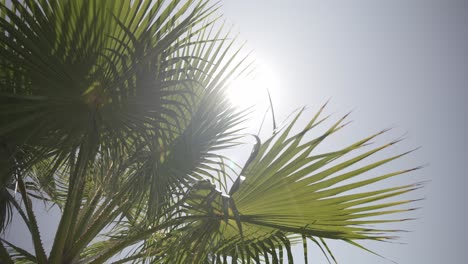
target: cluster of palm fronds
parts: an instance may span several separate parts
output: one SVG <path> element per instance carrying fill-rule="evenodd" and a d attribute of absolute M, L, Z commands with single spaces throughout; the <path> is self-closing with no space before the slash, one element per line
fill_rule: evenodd
<path fill-rule="evenodd" d="M 3 239 L 0 244 L 1 263 L 104 263 L 108 261 L 144 263 L 181 263 L 274 262 L 292 261 L 291 244 L 301 238 L 314 242 L 333 258 L 324 239 L 339 239 L 356 245 L 359 239 L 386 240 L 392 231 L 367 226 L 396 220 L 376 220 L 375 216 L 404 211 L 385 208 L 410 202 L 378 202 L 415 189 L 417 184 L 364 192 L 347 192 L 405 172 L 400 171 L 350 183 L 349 179 L 398 158 L 402 155 L 358 166 L 358 162 L 392 144 L 388 144 L 346 159 L 341 157 L 363 147 L 377 134 L 334 152 L 315 154 L 314 149 L 326 138 L 341 128 L 343 119 L 334 124 L 321 136 L 310 140 L 303 136 L 323 121 L 319 112 L 297 135 L 291 131 L 299 115 L 263 143 L 259 138 L 247 162 L 240 171 L 230 167 L 219 151 L 236 145 L 245 113 L 234 108 L 223 95 L 227 82 L 246 67 L 225 34 L 214 25 L 216 6 L 207 1 L 83 0 L 3 0 L 0 8 L 0 225 L 6 228 L 13 213 L 19 214 L 31 233 L 34 254 Z M 62 213 L 51 251 L 45 252 L 31 199 L 40 199 L 59 206 Z M 128 253 L 119 260 L 114 257 L 123 251 Z"/>

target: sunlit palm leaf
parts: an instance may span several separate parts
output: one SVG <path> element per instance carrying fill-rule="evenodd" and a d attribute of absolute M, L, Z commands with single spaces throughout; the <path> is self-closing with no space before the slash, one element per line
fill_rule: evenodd
<path fill-rule="evenodd" d="M 393 239 L 395 230 L 383 229 L 373 225 L 402 221 L 406 219 L 382 217 L 388 214 L 400 213 L 412 210 L 403 208 L 391 209 L 386 208 L 407 204 L 414 200 L 387 201 L 386 199 L 412 191 L 421 187 L 417 184 L 363 191 L 359 188 L 411 171 L 417 168 L 376 175 L 366 179 L 354 179 L 383 165 L 407 154 L 396 155 L 379 161 L 365 162 L 365 159 L 396 143 L 392 142 L 363 152 L 363 148 L 373 139 L 386 131 L 372 135 L 344 148 L 328 153 L 314 154 L 314 149 L 328 137 L 343 127 L 344 118 L 335 123 L 322 135 L 313 139 L 306 139 L 311 130 L 323 121 L 319 116 L 320 112 L 300 133 L 292 134 L 293 127 L 301 113 L 296 116 L 290 124 L 259 146 L 258 151 L 242 171 L 242 176 L 246 178 L 235 191 L 231 192 L 232 197 L 223 195 L 213 187 L 205 187 L 205 196 L 199 195 L 199 203 L 194 205 L 193 214 L 201 217 L 193 226 L 211 227 L 210 245 L 205 246 L 220 256 L 228 256 L 240 259 L 270 259 L 275 263 L 285 256 L 275 251 L 281 248 L 288 252 L 295 233 L 311 240 L 319 246 L 325 254 L 334 257 L 323 239 L 338 239 L 357 245 L 356 240 L 384 240 Z M 191 240 L 193 244 L 201 244 L 207 238 Z M 191 249 L 192 254 L 197 251 Z M 355 156 L 349 155 L 356 152 Z"/>

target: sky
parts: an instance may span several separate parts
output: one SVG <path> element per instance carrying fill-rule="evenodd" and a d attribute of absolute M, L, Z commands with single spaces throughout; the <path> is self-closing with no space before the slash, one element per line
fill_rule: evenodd
<path fill-rule="evenodd" d="M 468 235 L 467 198 L 468 144 L 467 136 L 468 94 L 468 1 L 442 0 L 395 0 L 389 1 L 375 0 L 333 1 L 294 0 L 285 1 L 272 0 L 223 0 L 221 11 L 226 25 L 239 35 L 239 39 L 246 42 L 246 48 L 253 50 L 252 54 L 260 68 L 266 68 L 274 78 L 274 84 L 268 84 L 278 120 L 283 119 L 299 106 L 308 106 L 312 115 L 317 108 L 330 98 L 328 112 L 338 116 L 352 110 L 352 124 L 332 144 L 340 145 L 344 142 L 364 136 L 384 128 L 393 128 L 390 134 L 397 138 L 404 135 L 405 140 L 390 152 L 422 147 L 413 154 L 393 166 L 402 167 L 425 165 L 423 169 L 403 178 L 401 182 L 412 182 L 427 181 L 424 189 L 412 194 L 411 198 L 424 198 L 416 205 L 423 208 L 409 214 L 419 219 L 398 226 L 411 232 L 402 234 L 397 242 L 405 244 L 371 242 L 364 245 L 389 259 L 402 264 L 417 263 L 464 263 L 467 256 Z M 340 242 L 330 242 L 331 247 L 340 263 L 393 263 L 384 259 Z M 314 248 L 310 255 L 314 263 L 327 263 L 318 250 Z M 295 255 L 302 256 L 302 250 L 296 249 Z"/>
<path fill-rule="evenodd" d="M 419 147 L 415 153 L 391 165 L 400 168 L 409 168 L 420 165 L 427 165 L 422 169 L 388 184 L 428 181 L 423 188 L 409 197 L 425 199 L 415 205 L 422 208 L 408 215 L 417 219 L 397 226 L 412 232 L 402 234 L 399 243 L 364 243 L 371 249 L 391 260 L 404 264 L 463 263 L 467 257 L 468 233 L 467 199 L 468 143 L 467 105 L 465 101 L 468 97 L 468 1 L 442 0 L 356 0 L 352 1 L 274 0 L 222 0 L 221 9 L 226 26 L 231 28 L 241 42 L 246 41 L 245 49 L 253 51 L 251 57 L 255 59 L 263 77 L 262 82 L 269 87 L 278 120 L 282 120 L 299 107 L 307 105 L 310 116 L 324 103 L 330 99 L 327 111 L 337 118 L 351 110 L 353 123 L 330 143 L 332 148 L 341 146 L 386 128 L 392 127 L 387 140 L 404 136 L 405 140 L 387 153 L 393 154 Z M 392 262 L 343 243 L 330 241 L 329 245 L 340 263 L 380 264 Z M 314 264 L 327 263 L 317 248 L 310 245 L 310 258 Z M 40 215 L 40 225 L 55 225 L 58 220 Z M 26 230 L 11 228 L 9 237 L 25 237 Z M 265 106 L 265 98 L 260 91 L 258 105 Z M 302 249 L 295 248 L 295 256 L 302 257 Z M 45 244 L 53 241 L 45 235 Z M 254 119 L 251 124 L 258 124 L 258 119 Z"/>

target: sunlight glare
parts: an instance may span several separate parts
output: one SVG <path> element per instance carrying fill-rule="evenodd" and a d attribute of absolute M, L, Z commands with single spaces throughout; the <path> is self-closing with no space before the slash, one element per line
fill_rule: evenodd
<path fill-rule="evenodd" d="M 269 106 L 269 102 L 267 88 L 271 94 L 278 88 L 278 81 L 277 79 L 270 69 L 262 65 L 263 66 L 257 66 L 255 70 L 250 74 L 246 76 L 241 76 L 232 82 L 229 86 L 227 91 L 227 95 L 230 101 L 235 105 L 242 108 L 252 107 L 258 110 L 267 108 Z"/>

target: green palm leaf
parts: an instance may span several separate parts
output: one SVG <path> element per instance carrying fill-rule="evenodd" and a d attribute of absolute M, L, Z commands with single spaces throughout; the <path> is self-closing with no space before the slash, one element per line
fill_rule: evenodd
<path fill-rule="evenodd" d="M 334 258 L 324 239 L 337 239 L 356 245 L 358 240 L 372 240 L 383 241 L 396 238 L 393 233 L 400 231 L 377 228 L 382 224 L 403 221 L 408 219 L 394 219 L 383 216 L 413 210 L 400 207 L 415 200 L 388 201 L 387 199 L 421 188 L 420 183 L 362 192 L 360 188 L 398 175 L 407 173 L 417 168 L 376 175 L 366 179 L 354 179 L 381 166 L 405 155 L 409 152 L 378 161 L 365 163 L 365 159 L 398 142 L 391 142 L 382 146 L 362 152 L 369 142 L 385 131 L 370 136 L 339 150 L 321 154 L 314 154 L 314 149 L 324 140 L 343 127 L 344 117 L 335 123 L 323 134 L 316 138 L 305 140 L 312 129 L 324 120 L 318 118 L 321 110 L 309 124 L 297 134 L 292 134 L 293 127 L 302 112 L 296 115 L 290 124 L 260 145 L 242 171 L 242 177 L 246 179 L 227 196 L 216 190 L 215 185 L 205 184 L 205 194 L 197 194 L 197 203 L 189 204 L 193 211 L 190 215 L 198 215 L 199 220 L 191 226 L 201 226 L 204 234 L 211 233 L 208 239 L 203 236 L 189 243 L 199 245 L 204 241 L 210 241 L 206 248 L 214 249 L 213 253 L 240 259 L 270 259 L 275 263 L 285 257 L 276 250 L 280 248 L 290 252 L 290 245 L 296 242 L 297 236 L 302 236 L 316 243 L 324 253 Z M 198 252 L 191 248 L 187 248 L 187 252 Z M 386 209 L 399 205 L 399 209 Z M 360 154 L 346 158 L 355 152 Z"/>

